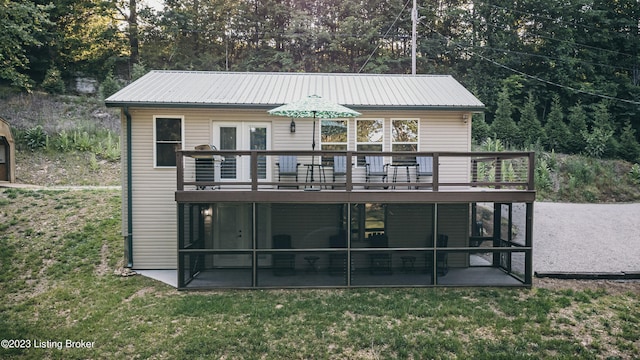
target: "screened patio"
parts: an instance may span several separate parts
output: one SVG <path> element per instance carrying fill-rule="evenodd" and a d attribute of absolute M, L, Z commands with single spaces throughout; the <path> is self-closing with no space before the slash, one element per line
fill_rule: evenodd
<path fill-rule="evenodd" d="M 180 222 L 178 284 L 179 289 L 212 288 L 364 287 L 392 286 L 401 287 L 460 286 L 531 286 L 531 224 L 527 219 L 532 213 L 532 204 L 465 203 L 425 204 L 380 203 L 346 204 L 246 203 L 206 203 L 202 204 L 179 204 Z"/>

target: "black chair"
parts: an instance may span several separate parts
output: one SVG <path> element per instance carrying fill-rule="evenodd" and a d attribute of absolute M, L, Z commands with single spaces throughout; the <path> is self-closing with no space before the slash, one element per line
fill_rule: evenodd
<path fill-rule="evenodd" d="M 370 274 L 392 274 L 392 257 L 390 252 L 375 252 L 369 254 L 370 262 Z M 375 248 L 388 248 L 388 237 L 383 234 L 375 234 L 370 237 L 370 247 Z"/>
<path fill-rule="evenodd" d="M 448 272 L 448 253 L 438 250 L 436 252 L 436 271 L 438 276 L 445 276 Z M 440 249 L 448 247 L 448 235 L 440 234 L 439 233 L 438 238 L 436 245 L 436 249 Z M 427 272 L 432 272 L 433 266 L 433 253 L 427 253 L 426 258 L 426 262 Z M 429 247 L 433 246 L 433 235 L 430 239 Z"/>
<path fill-rule="evenodd" d="M 329 254 L 329 271 L 330 275 L 340 275 L 346 273 L 347 258 L 347 254 L 343 252 L 333 252 Z M 347 248 L 347 236 L 346 231 L 342 230 L 338 234 L 330 236 L 329 243 L 330 248 Z"/>
<path fill-rule="evenodd" d="M 295 273 L 295 254 L 287 253 L 275 253 L 272 255 L 273 269 L 274 275 L 291 275 Z M 291 236 L 286 234 L 282 234 L 278 235 L 273 235 L 273 249 L 292 249 L 291 242 Z"/>
<path fill-rule="evenodd" d="M 207 156 L 205 157 L 196 157 L 195 160 L 196 178 L 196 182 L 215 182 L 215 175 L 214 160 L 213 156 Z M 204 145 L 199 145 L 195 147 L 196 150 L 207 151 L 216 150 L 215 146 L 206 144 Z M 202 190 L 206 189 L 206 186 L 198 185 L 197 188 L 198 190 Z"/>

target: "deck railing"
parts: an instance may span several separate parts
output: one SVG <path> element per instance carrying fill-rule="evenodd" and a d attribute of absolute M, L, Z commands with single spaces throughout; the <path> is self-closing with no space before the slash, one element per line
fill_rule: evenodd
<path fill-rule="evenodd" d="M 201 189 L 214 190 L 250 189 L 256 191 L 280 189 L 287 190 L 329 189 L 349 192 L 358 190 L 391 191 L 399 189 L 435 191 L 478 188 L 491 189 L 534 190 L 535 152 L 401 152 L 341 151 L 290 151 L 264 150 L 242 151 L 218 150 L 182 150 L 176 152 L 177 176 L 177 191 Z M 379 175 L 368 177 L 365 156 L 383 156 L 386 179 Z M 297 176 L 279 176 L 279 160 L 281 156 L 295 156 L 299 165 L 296 171 Z M 430 175 L 420 175 L 417 157 L 431 157 L 432 167 Z M 335 176 L 333 164 L 335 156 L 347 159 L 343 174 Z"/>

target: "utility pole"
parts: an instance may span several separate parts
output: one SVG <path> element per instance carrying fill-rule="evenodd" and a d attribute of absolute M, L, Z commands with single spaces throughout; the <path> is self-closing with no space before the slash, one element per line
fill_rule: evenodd
<path fill-rule="evenodd" d="M 413 0 L 413 5 L 411 13 L 412 23 L 412 75 L 416 75 L 416 51 L 417 41 L 416 36 L 417 38 L 417 23 L 418 19 L 417 4 L 417 0 Z"/>

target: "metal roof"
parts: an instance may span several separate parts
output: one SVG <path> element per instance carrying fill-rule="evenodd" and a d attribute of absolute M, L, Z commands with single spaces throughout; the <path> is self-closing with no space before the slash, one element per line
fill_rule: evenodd
<path fill-rule="evenodd" d="M 106 106 L 115 107 L 247 107 L 269 108 L 292 102 L 309 95 L 318 95 L 335 102 L 352 108 L 397 109 L 483 110 L 485 105 L 451 76 L 447 75 L 415 75 L 310 73 L 225 72 L 177 71 L 152 71 L 105 100 Z"/>

